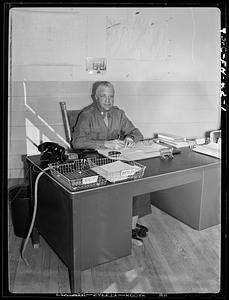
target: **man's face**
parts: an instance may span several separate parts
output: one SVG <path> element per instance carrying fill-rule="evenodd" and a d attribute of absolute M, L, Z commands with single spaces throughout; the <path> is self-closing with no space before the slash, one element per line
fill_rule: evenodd
<path fill-rule="evenodd" d="M 97 91 L 96 94 L 96 99 L 101 107 L 103 111 L 109 111 L 112 107 L 114 103 L 114 91 L 112 87 L 99 86 Z"/>

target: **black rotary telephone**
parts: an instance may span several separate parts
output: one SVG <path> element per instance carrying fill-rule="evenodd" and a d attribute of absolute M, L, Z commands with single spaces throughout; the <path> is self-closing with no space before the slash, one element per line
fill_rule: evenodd
<path fill-rule="evenodd" d="M 41 153 L 41 157 L 40 159 L 42 163 L 53 163 L 57 162 L 64 163 L 69 160 L 70 160 L 68 156 L 67 156 L 65 152 L 65 148 L 56 143 L 50 142 L 45 142 L 36 147 L 38 148 L 38 149 Z M 75 154 L 77 154 L 78 159 L 82 159 L 95 157 L 98 158 L 101 156 L 96 150 L 92 149 L 76 149 L 71 151 L 69 151 Z"/>
<path fill-rule="evenodd" d="M 56 143 L 50 142 L 44 142 L 38 146 L 38 150 L 42 153 L 41 156 L 41 161 L 44 162 L 50 163 L 59 162 L 64 162 L 66 161 L 65 148 Z"/>

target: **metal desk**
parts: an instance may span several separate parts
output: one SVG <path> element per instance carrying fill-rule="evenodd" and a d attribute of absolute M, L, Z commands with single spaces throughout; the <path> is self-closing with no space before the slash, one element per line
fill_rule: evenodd
<path fill-rule="evenodd" d="M 182 153 L 174 156 L 173 160 L 161 160 L 160 157 L 138 161 L 146 166 L 145 174 L 141 179 L 113 184 L 76 192 L 72 192 L 46 174 L 42 175 L 39 181 L 38 192 L 38 208 L 35 226 L 39 232 L 68 267 L 70 272 L 71 292 L 76 293 L 81 291 L 81 271 L 103 263 L 111 261 L 131 254 L 132 198 L 144 194 L 150 194 L 152 203 L 195 229 L 200 230 L 218 224 L 220 220 L 220 160 L 197 153 L 187 149 L 182 149 Z M 30 178 L 32 193 L 34 180 L 40 167 L 40 155 L 27 157 L 27 161 L 30 166 Z"/>

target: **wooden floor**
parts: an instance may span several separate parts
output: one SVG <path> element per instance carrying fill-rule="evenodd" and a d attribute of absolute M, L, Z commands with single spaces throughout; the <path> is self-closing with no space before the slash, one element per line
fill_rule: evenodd
<path fill-rule="evenodd" d="M 82 272 L 82 293 L 89 293 L 176 293 L 219 293 L 220 285 L 220 225 L 215 226 L 198 232 L 152 206 L 152 214 L 142 218 L 142 222 L 149 227 L 149 234 L 144 240 L 144 246 L 140 247 L 133 244 L 131 255 L 106 264 L 100 265 L 88 270 Z M 12 224 L 9 217 L 9 290 L 13 293 L 70 293 L 69 279 L 68 270 L 48 245 L 41 237 L 41 247 L 34 250 L 30 242 L 25 250 L 25 256 L 29 263 L 28 267 L 20 257 L 20 250 L 22 239 L 15 236 Z"/>

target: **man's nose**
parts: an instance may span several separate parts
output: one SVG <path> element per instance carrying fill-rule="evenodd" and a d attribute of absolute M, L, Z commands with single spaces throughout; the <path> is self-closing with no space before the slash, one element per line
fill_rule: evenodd
<path fill-rule="evenodd" d="M 105 98 L 105 103 L 111 103 L 111 99 L 108 97 Z"/>

